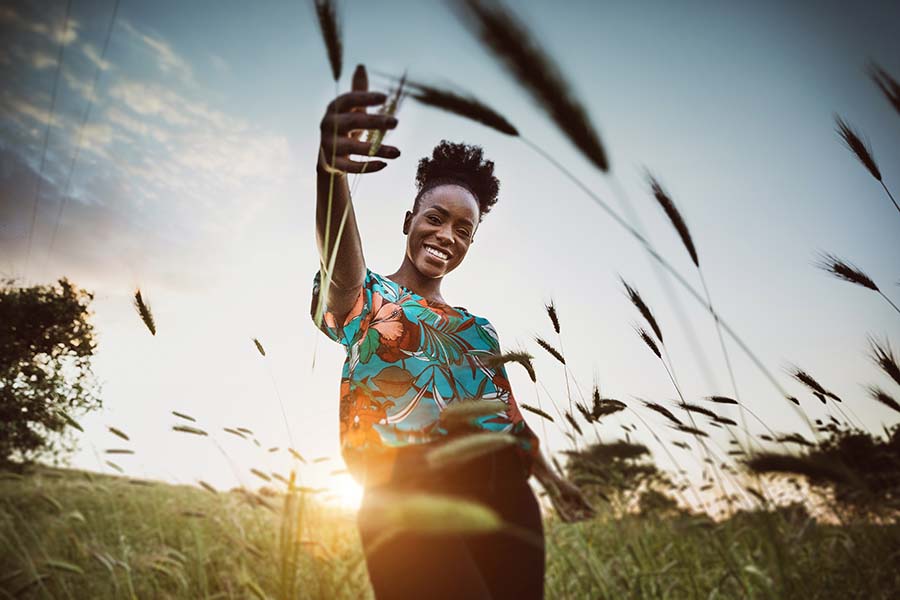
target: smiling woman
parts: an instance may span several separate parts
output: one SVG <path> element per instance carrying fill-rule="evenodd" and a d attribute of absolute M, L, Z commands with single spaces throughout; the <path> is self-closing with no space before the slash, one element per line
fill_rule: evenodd
<path fill-rule="evenodd" d="M 347 350 L 340 386 L 340 430 L 342 455 L 352 476 L 365 489 L 357 521 L 376 598 L 419 598 L 425 589 L 432 598 L 542 598 L 545 560 L 542 524 L 538 501 L 527 481 L 532 474 L 566 498 L 556 505 L 572 510 L 563 518 L 590 514 L 593 510 L 572 485 L 553 474 L 539 451 L 539 440 L 519 412 L 504 365 L 488 366 L 500 351 L 499 336 L 489 320 L 444 300 L 440 289 L 443 278 L 463 262 L 484 214 L 497 202 L 499 183 L 480 147 L 443 141 L 417 166 L 417 196 L 404 217 L 402 231 L 407 238 L 405 256 L 393 275 L 380 275 L 366 265 L 344 172 L 380 171 L 387 164 L 381 161 L 357 162 L 349 159 L 349 154 L 368 155 L 368 145 L 356 139 L 352 131 L 396 127 L 396 118 L 367 114 L 364 107 L 385 101 L 385 95 L 366 91 L 365 72 L 358 67 L 352 91 L 335 98 L 322 121 L 318 171 L 317 233 L 322 265 L 313 280 L 311 315 L 322 315 L 320 330 Z M 389 528 L 380 517 L 391 502 L 411 492 L 448 495 L 476 502 L 493 510 L 508 528 L 491 533 L 469 534 L 405 531 L 383 542 Z M 441 419 L 445 409 L 461 402 L 494 400 L 498 411 L 469 419 L 471 431 L 506 435 L 503 448 L 435 470 L 426 455 L 450 436 Z M 374 155 L 389 159 L 400 155 L 397 149 L 383 144 Z"/>

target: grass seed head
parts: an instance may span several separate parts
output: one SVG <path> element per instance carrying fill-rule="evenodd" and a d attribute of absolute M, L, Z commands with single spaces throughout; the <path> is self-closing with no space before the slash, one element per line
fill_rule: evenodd
<path fill-rule="evenodd" d="M 661 330 L 655 318 L 637 290 L 629 285 L 621 276 L 620 280 L 623 285 L 630 300 L 647 322 L 660 342 L 664 344 L 664 339 L 662 335 Z"/>
<path fill-rule="evenodd" d="M 487 416 L 496 415 L 507 412 L 507 404 L 501 400 L 466 400 L 453 402 L 440 412 L 439 421 L 442 427 L 451 432 L 468 429 L 473 426 L 472 420 Z"/>
<path fill-rule="evenodd" d="M 887 339 L 880 343 L 875 337 L 869 336 L 868 340 L 870 347 L 870 357 L 882 370 L 886 374 L 900 386 L 900 366 Z"/>
<path fill-rule="evenodd" d="M 866 388 L 872 398 L 884 405 L 900 413 L 900 404 L 886 392 L 877 385 L 871 385 Z"/>
<path fill-rule="evenodd" d="M 837 126 L 836 131 L 846 147 L 851 151 L 877 181 L 882 182 L 882 176 L 869 147 L 851 127 L 839 116 L 835 115 L 835 121 Z"/>
<path fill-rule="evenodd" d="M 645 406 L 650 409 L 664 416 L 665 417 L 677 426 L 682 426 L 683 422 L 676 417 L 673 413 L 663 406 L 657 403 L 647 401 L 643 401 Z"/>
<path fill-rule="evenodd" d="M 336 82 L 340 79 L 342 68 L 342 51 L 341 30 L 334 1 L 326 0 L 314 0 L 315 8 L 318 21 L 325 45 L 334 80 Z"/>
<path fill-rule="evenodd" d="M 647 177 L 653 194 L 657 201 L 663 209 L 675 229 L 680 237 L 694 264 L 699 267 L 699 259 L 691 236 L 685 221 L 672 200 L 652 174 L 648 172 Z"/>
<path fill-rule="evenodd" d="M 138 289 L 135 294 L 134 299 L 134 304 L 142 320 L 152 335 L 156 335 L 156 326 L 150 309 L 144 301 L 141 294 L 141 291 Z"/>
<path fill-rule="evenodd" d="M 900 84 L 888 73 L 876 63 L 872 62 L 868 69 L 870 77 L 879 88 L 897 112 L 900 113 Z"/>
<path fill-rule="evenodd" d="M 578 433 L 580 435 L 584 435 L 580 427 L 572 415 L 567 411 L 565 411 L 565 417 L 568 421 Z"/>
<path fill-rule="evenodd" d="M 565 366 L 566 362 L 562 354 L 544 340 L 536 335 L 535 340 L 539 345 L 560 362 Z"/>
<path fill-rule="evenodd" d="M 530 353 L 523 351 L 512 351 L 498 355 L 491 355 L 483 358 L 485 365 L 492 369 L 496 369 L 509 362 L 515 362 L 521 365 L 527 372 L 532 381 L 536 383 L 536 374 L 532 362 L 533 357 Z"/>
<path fill-rule="evenodd" d="M 519 406 L 523 409 L 533 413 L 549 421 L 554 422 L 553 417 L 544 411 L 536 407 L 526 404 L 522 404 Z"/>
<path fill-rule="evenodd" d="M 814 265 L 838 278 L 861 286 L 877 292 L 880 291 L 878 287 L 871 278 L 855 266 L 829 253 L 821 253 L 819 259 Z"/>
<path fill-rule="evenodd" d="M 709 396 L 705 399 L 715 403 L 725 404 L 738 405 L 737 401 L 731 398 L 723 396 Z"/>
<path fill-rule="evenodd" d="M 208 436 L 207 432 L 201 429 L 195 427 L 183 425 L 176 425 L 172 427 L 173 430 L 178 432 L 187 433 L 200 436 Z"/>
<path fill-rule="evenodd" d="M 421 104 L 449 112 L 481 124 L 507 135 L 518 136 L 520 132 L 504 116 L 480 100 L 463 92 L 457 92 L 418 82 L 407 82 L 415 91 L 409 94 Z"/>
<path fill-rule="evenodd" d="M 437 469 L 460 464 L 491 453 L 516 443 L 516 438 L 508 433 L 492 432 L 480 432 L 462 436 L 440 444 L 426 455 L 426 459 L 430 467 Z"/>
<path fill-rule="evenodd" d="M 109 432 L 126 441 L 130 441 L 129 436 L 119 429 L 111 426 L 108 426 L 107 428 Z"/>
<path fill-rule="evenodd" d="M 261 343 L 258 339 L 254 337 L 252 340 L 254 343 L 259 353 L 264 357 L 266 356 L 266 353 L 264 348 Z"/>
<path fill-rule="evenodd" d="M 549 116 L 561 131 L 582 153 L 587 159 L 603 172 L 609 171 L 609 162 L 598 133 L 589 118 L 586 110 L 562 75 L 560 69 L 521 20 L 499 2 L 486 2 L 482 0 L 466 0 L 453 4 L 465 24 L 488 50 L 507 67 L 511 74 Z"/>
<path fill-rule="evenodd" d="M 560 332 L 560 326 L 555 306 L 551 298 L 550 304 L 545 305 L 547 312 L 552 324 L 555 331 L 558 335 Z"/>
<path fill-rule="evenodd" d="M 660 350 L 658 346 L 655 341 L 643 327 L 635 326 L 633 327 L 638 335 L 658 358 L 662 359 Z"/>

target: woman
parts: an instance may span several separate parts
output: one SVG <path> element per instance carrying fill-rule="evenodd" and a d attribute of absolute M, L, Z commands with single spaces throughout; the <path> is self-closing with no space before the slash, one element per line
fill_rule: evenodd
<path fill-rule="evenodd" d="M 329 288 L 324 299 L 322 331 L 348 350 L 341 381 L 340 427 L 342 454 L 352 475 L 366 489 L 357 521 L 376 598 L 543 598 L 544 554 L 542 522 L 538 503 L 527 481 L 533 473 L 551 495 L 564 521 L 592 517 L 593 509 L 574 485 L 554 474 L 539 451 L 539 441 L 519 412 L 504 367 L 488 368 L 485 359 L 500 352 L 496 331 L 487 319 L 445 301 L 440 290 L 443 277 L 462 263 L 483 217 L 497 201 L 498 184 L 491 161 L 483 161 L 481 147 L 441 142 L 430 157 L 420 160 L 416 179 L 418 193 L 402 224 L 407 246 L 401 267 L 389 275 L 381 275 L 366 267 L 345 173 L 374 173 L 386 167 L 385 161 L 357 162 L 349 154 L 368 156 L 369 145 L 359 139 L 360 130 L 388 130 L 398 125 L 394 117 L 366 113 L 366 107 L 385 103 L 386 95 L 367 91 L 366 70 L 360 65 L 354 74 L 352 91 L 334 99 L 320 125 L 321 141 L 317 171 L 317 236 L 322 265 L 314 280 L 311 313 L 315 316 L 323 283 L 329 193 L 332 197 L 327 247 L 332 253 L 343 214 L 347 213 Z M 379 514 L 392 496 L 412 491 L 446 495 L 477 501 L 495 510 L 503 520 L 528 536 L 499 533 L 468 535 L 428 535 L 411 531 L 380 540 Z M 424 455 L 447 432 L 440 421 L 441 410 L 455 402 L 477 399 L 502 400 L 507 410 L 475 420 L 476 429 L 511 433 L 517 444 L 438 472 L 428 468 Z M 398 157 L 399 149 L 383 144 L 374 155 L 385 160 Z"/>

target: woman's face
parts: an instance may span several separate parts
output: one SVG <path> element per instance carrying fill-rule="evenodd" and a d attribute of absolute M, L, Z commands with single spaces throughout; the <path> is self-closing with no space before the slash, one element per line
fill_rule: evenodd
<path fill-rule="evenodd" d="M 404 223 L 404 231 L 407 235 L 407 256 L 423 275 L 433 278 L 440 278 L 454 269 L 462 262 L 472 241 L 479 216 L 479 206 L 477 201 L 469 191 L 458 185 L 447 184 L 434 187 L 421 198 L 418 213 L 407 211 Z"/>

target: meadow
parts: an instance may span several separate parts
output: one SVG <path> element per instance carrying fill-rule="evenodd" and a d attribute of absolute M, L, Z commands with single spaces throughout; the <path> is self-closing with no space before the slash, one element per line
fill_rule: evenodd
<path fill-rule="evenodd" d="M 603 398 L 595 386 L 591 399 L 582 393 L 559 342 L 537 337 L 534 342 L 565 370 L 567 388 L 558 403 L 545 387 L 550 406 L 524 406 L 535 418 L 563 427 L 573 446 L 552 460 L 559 472 L 586 490 L 599 512 L 594 520 L 566 524 L 551 510 L 544 517 L 547 552 L 545 596 L 550 599 L 615 598 L 894 598 L 900 596 L 900 528 L 896 519 L 900 505 L 900 427 L 884 428 L 884 434 L 863 430 L 848 404 L 797 365 L 785 371 L 815 399 L 792 396 L 715 308 L 689 228 L 658 178 L 648 174 L 648 188 L 695 267 L 698 286 L 672 266 L 669 256 L 549 155 L 544 155 L 636 240 L 638 246 L 700 306 L 716 330 L 734 394 L 689 401 L 682 392 L 665 343 L 667 332 L 639 291 L 623 278 L 622 286 L 641 323 L 634 331 L 649 351 L 642 359 L 667 373 L 678 401 L 671 403 Z M 32 465 L 0 473 L 0 596 L 12 598 L 372 598 L 354 514 L 322 499 L 322 490 L 296 485 L 295 476 L 253 471 L 266 484 L 256 489 L 174 485 L 119 476 Z M 510 12 L 469 1 L 468 26 L 574 145 L 617 188 L 603 143 L 552 61 Z M 425 105 L 472 119 L 542 151 L 485 102 L 410 80 L 399 76 L 386 113 L 395 113 L 405 93 Z M 754 414 L 752 401 L 743 400 L 731 369 L 735 347 L 772 385 L 775 399 L 800 416 L 807 430 L 778 434 Z M 878 183 L 899 213 L 899 208 L 864 137 L 836 115 L 836 136 Z M 817 266 L 833 277 L 867 290 L 900 312 L 891 296 L 854 264 L 824 252 Z M 340 28 L 331 2 L 315 2 L 336 84 L 341 70 Z M 870 339 L 869 357 L 891 386 L 900 384 L 900 368 L 888 340 Z M 489 515 L 462 505 L 446 525 L 465 532 L 503 527 Z M 609 416 L 621 413 L 641 424 L 622 425 L 623 439 L 588 440 Z M 422 505 L 396 516 L 404 527 L 429 526 L 444 507 Z M 900 85 L 873 63 L 870 76 L 900 113 Z M 637 439 L 651 435 L 664 450 L 671 470 L 663 471 Z M 867 400 L 900 412 L 891 390 L 871 384 Z M 530 354 L 519 350 L 497 357 L 497 363 L 520 363 L 537 385 Z M 138 291 L 134 299 L 139 317 L 156 336 L 152 311 Z M 182 421 L 173 434 L 207 436 L 191 417 L 175 413 Z M 545 308 L 556 335 L 565 328 L 551 303 Z M 462 420 L 498 409 L 474 403 Z M 484 449 L 467 440 L 466 459 L 497 442 L 484 438 Z M 347 212 L 334 220 L 338 238 L 324 237 L 337 248 Z M 327 283 L 336 258 L 326 246 L 324 275 Z M 687 479 L 687 462 L 698 465 L 702 481 Z M 383 137 L 373 132 L 373 153 Z M 321 320 L 321 304 L 311 316 Z M 245 432 L 225 429 L 239 438 Z"/>
<path fill-rule="evenodd" d="M 316 500 L 312 491 L 265 495 L 244 491 L 224 492 L 79 471 L 41 467 L 22 475 L 5 473 L 0 484 L 0 595 L 7 598 L 257 598 L 350 599 L 372 598 L 353 514 Z M 596 520 L 571 525 L 549 514 L 545 520 L 547 552 L 546 598 L 894 598 L 900 590 L 900 572 L 896 571 L 898 524 L 826 524 L 811 518 L 800 504 L 741 513 L 717 522 L 703 515 L 646 513 L 618 516 L 602 510 Z"/>

